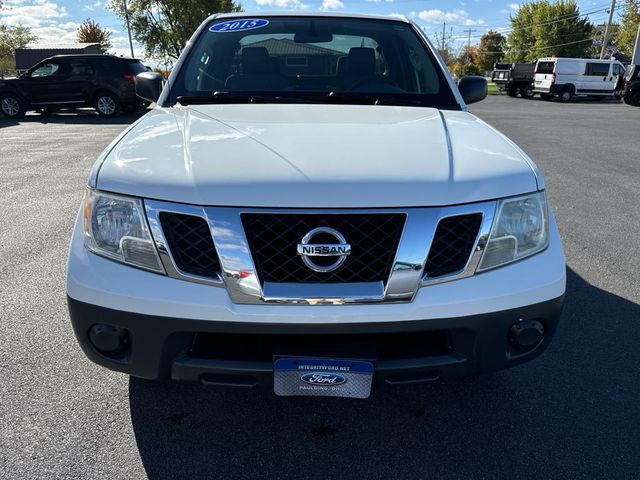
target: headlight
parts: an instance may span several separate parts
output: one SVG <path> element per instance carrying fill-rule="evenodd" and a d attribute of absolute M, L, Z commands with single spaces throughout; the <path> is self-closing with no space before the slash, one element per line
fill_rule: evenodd
<path fill-rule="evenodd" d="M 548 246 L 548 218 L 545 192 L 540 192 L 530 195 L 500 200 L 497 205 L 496 214 L 488 241 L 477 271 L 483 271 L 521 259 L 539 252 Z"/>
<path fill-rule="evenodd" d="M 85 195 L 83 208 L 84 218 L 84 235 L 86 247 L 92 252 L 130 265 L 164 273 L 144 215 L 144 208 L 141 200 L 136 198 L 99 192 L 88 189 Z"/>

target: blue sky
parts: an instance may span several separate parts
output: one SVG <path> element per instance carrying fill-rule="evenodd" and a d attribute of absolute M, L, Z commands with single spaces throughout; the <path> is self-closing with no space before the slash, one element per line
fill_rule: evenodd
<path fill-rule="evenodd" d="M 387 15 L 400 14 L 415 20 L 434 41 L 442 35 L 442 23 L 446 22 L 446 33 L 457 46 L 467 42 L 467 29 L 473 29 L 471 40 L 474 44 L 483 33 L 490 29 L 508 29 L 510 13 L 516 12 L 520 4 L 503 0 L 455 0 L 451 1 L 437 0 L 246 0 L 241 2 L 246 11 L 296 10 L 320 11 L 325 10 L 382 14 Z M 75 30 L 85 17 L 89 17 L 98 22 L 101 26 L 111 30 L 115 53 L 124 54 L 128 51 L 127 36 L 120 21 L 113 13 L 106 9 L 104 0 L 83 1 L 79 0 L 5 0 L 5 7 L 0 13 L 0 22 L 13 25 L 20 24 L 28 25 L 45 42 L 74 42 Z M 578 2 L 582 12 L 605 8 L 611 3 L 606 0 L 583 0 Z M 598 23 L 605 21 L 607 13 L 602 10 L 590 15 L 591 21 Z M 141 46 L 134 45 L 136 56 L 143 57 Z"/>

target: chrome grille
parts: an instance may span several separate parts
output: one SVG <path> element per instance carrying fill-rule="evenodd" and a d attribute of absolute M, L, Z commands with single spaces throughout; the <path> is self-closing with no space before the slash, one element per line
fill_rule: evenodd
<path fill-rule="evenodd" d="M 219 260 L 215 250 L 213 240 L 206 219 L 197 216 L 187 215 L 170 212 L 161 212 L 160 217 L 160 222 L 177 268 L 185 273 L 203 277 L 215 277 L 221 269 Z"/>
<path fill-rule="evenodd" d="M 163 265 L 169 277 L 214 286 L 225 287 L 234 304 L 253 304 L 338 305 L 393 301 L 409 302 L 421 287 L 468 277 L 474 274 L 484 249 L 492 225 L 496 207 L 495 201 L 444 207 L 417 207 L 398 209 L 343 210 L 255 209 L 232 207 L 210 207 L 145 199 L 145 209 L 149 225 Z M 271 281 L 263 280 L 269 274 L 261 260 L 258 237 L 271 249 L 275 244 L 268 239 L 279 242 L 288 235 L 294 223 L 300 230 L 292 238 L 288 260 L 302 262 L 297 253 L 297 246 L 312 227 L 326 226 L 341 230 L 352 250 L 347 262 L 333 272 L 321 273 L 299 270 L 308 267 L 294 264 L 294 271 L 285 270 L 269 277 Z M 367 252 L 361 247 L 367 243 L 376 254 L 367 261 L 357 257 L 356 250 Z M 256 235 L 253 229 L 257 224 L 267 235 Z M 286 281 L 272 281 L 287 273 Z M 324 239 L 313 237 L 313 242 L 326 243 Z M 325 239 L 334 245 L 335 238 Z M 456 245 L 459 253 L 449 248 Z M 349 230 L 356 227 L 356 236 Z M 270 262 L 279 268 L 283 264 Z"/>
<path fill-rule="evenodd" d="M 429 279 L 456 273 L 464 269 L 467 264 L 476 240 L 482 220 L 482 213 L 470 214 L 447 217 L 439 221 L 425 267 L 425 274 Z"/>
<path fill-rule="evenodd" d="M 345 283 L 386 281 L 390 273 L 405 221 L 406 215 L 401 213 L 328 213 L 314 214 L 292 213 L 243 213 L 241 217 L 259 278 L 264 282 L 315 283 Z M 337 270 L 330 272 L 314 272 L 305 265 L 297 253 L 297 246 L 308 232 L 317 227 L 330 227 L 340 232 L 351 246 L 352 252 Z"/>

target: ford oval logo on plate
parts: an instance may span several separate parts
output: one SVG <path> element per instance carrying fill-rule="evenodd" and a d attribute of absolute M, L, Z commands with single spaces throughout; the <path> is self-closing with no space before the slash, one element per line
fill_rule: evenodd
<path fill-rule="evenodd" d="M 210 27 L 208 31 L 215 32 L 232 32 L 255 29 L 264 27 L 268 25 L 269 21 L 265 19 L 236 19 L 229 21 L 221 23 L 216 24 Z"/>
<path fill-rule="evenodd" d="M 311 373 L 308 373 L 300 377 L 302 381 L 308 384 L 315 385 L 340 385 L 346 383 L 347 379 L 343 376 L 335 373 L 321 372 L 315 372 Z"/>
<path fill-rule="evenodd" d="M 374 370 L 374 365 L 371 361 L 354 359 L 315 358 L 307 357 L 283 357 L 274 359 L 274 393 L 279 396 L 322 396 L 360 398 L 368 398 L 370 395 Z"/>

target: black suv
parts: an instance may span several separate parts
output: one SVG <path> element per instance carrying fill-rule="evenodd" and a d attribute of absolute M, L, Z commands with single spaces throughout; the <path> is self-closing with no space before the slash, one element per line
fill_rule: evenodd
<path fill-rule="evenodd" d="M 624 75 L 624 89 L 623 98 L 625 103 L 635 106 L 640 106 L 640 65 L 628 65 Z"/>
<path fill-rule="evenodd" d="M 4 116 L 13 118 L 23 116 L 27 110 L 37 110 L 43 112 L 50 112 L 63 108 L 94 107 L 101 116 L 115 116 L 122 110 L 131 111 L 145 104 L 135 93 L 134 78 L 137 74 L 149 70 L 139 60 L 108 55 L 62 55 L 49 58 L 37 64 L 18 78 L 0 80 L 0 111 Z"/>

